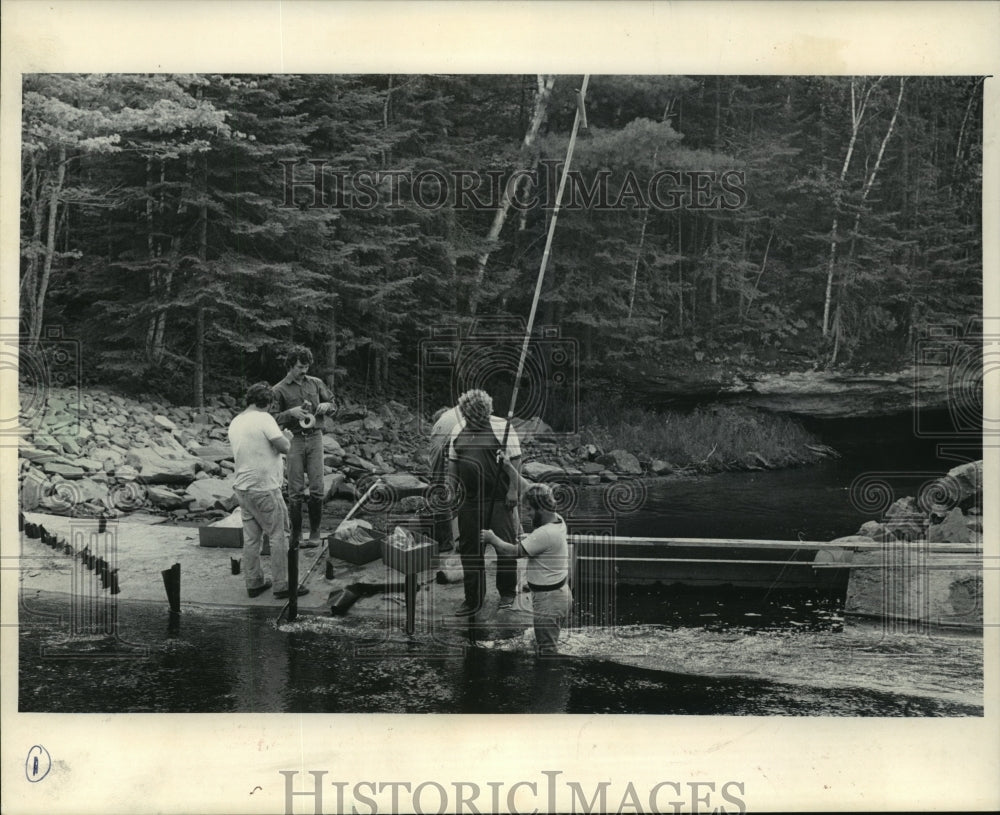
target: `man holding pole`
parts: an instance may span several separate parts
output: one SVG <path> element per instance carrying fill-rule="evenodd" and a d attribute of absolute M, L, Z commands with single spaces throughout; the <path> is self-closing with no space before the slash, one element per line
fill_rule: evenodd
<path fill-rule="evenodd" d="M 517 540 L 516 508 L 518 504 L 519 483 L 508 475 L 501 453 L 506 456 L 512 467 L 519 472 L 521 453 L 517 433 L 498 417 L 492 416 L 493 402 L 489 394 L 481 390 L 469 390 L 459 398 L 458 408 L 465 423 L 456 427 L 449 450 L 449 474 L 459 483 L 462 493 L 458 508 L 459 552 L 462 561 L 465 600 L 454 612 L 459 616 L 470 616 L 482 608 L 486 593 L 484 545 L 480 538 L 480 529 L 491 529 L 502 540 Z M 516 594 L 517 572 L 516 560 L 506 554 L 498 554 L 496 584 L 500 597 L 500 609 L 511 608 Z"/>
<path fill-rule="evenodd" d="M 243 564 L 248 595 L 255 598 L 272 586 L 272 581 L 265 581 L 260 558 L 262 536 L 267 533 L 271 549 L 271 569 L 275 597 L 281 600 L 289 596 L 288 577 L 288 549 L 286 533 L 287 508 L 280 491 L 282 479 L 281 455 L 289 451 L 290 443 L 268 411 L 272 398 L 272 390 L 266 382 L 258 382 L 249 388 L 245 398 L 247 408 L 232 420 L 228 429 L 228 436 L 234 455 L 234 493 L 240 507 L 244 533 Z M 308 590 L 301 587 L 296 594 L 305 594 Z"/>
<path fill-rule="evenodd" d="M 280 427 L 292 433 L 291 447 L 287 457 L 287 475 L 293 548 L 298 547 L 301 538 L 302 522 L 302 505 L 308 481 L 308 510 L 310 529 L 308 541 L 301 548 L 314 548 L 321 543 L 321 524 L 324 494 L 323 475 L 323 445 L 321 417 L 335 411 L 333 396 L 321 379 L 306 375 L 313 362 L 312 353 L 306 347 L 296 346 L 289 353 L 286 361 L 288 374 L 273 387 L 275 419 Z"/>
<path fill-rule="evenodd" d="M 572 603 L 572 595 L 568 585 L 570 561 L 565 520 L 556 512 L 556 503 L 551 487 L 542 483 L 531 484 L 521 479 L 520 474 L 511 472 L 524 486 L 525 501 L 532 514 L 532 532 L 519 540 L 513 539 L 504 540 L 488 529 L 481 530 L 482 541 L 494 547 L 498 555 L 526 559 L 526 572 L 528 585 L 532 593 L 533 625 L 538 656 L 555 656 L 561 627 L 568 618 Z"/>

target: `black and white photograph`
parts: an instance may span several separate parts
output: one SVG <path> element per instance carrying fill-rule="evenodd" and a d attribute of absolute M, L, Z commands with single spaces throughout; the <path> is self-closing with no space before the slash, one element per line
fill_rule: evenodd
<path fill-rule="evenodd" d="M 938 62 L 907 53 L 819 63 L 830 43 L 812 20 L 790 56 L 752 65 L 716 42 L 726 60 L 656 59 L 674 29 L 655 14 L 636 55 L 595 51 L 597 4 L 512 4 L 477 62 L 467 40 L 454 59 L 421 57 L 459 4 L 417 4 L 410 45 L 398 4 L 259 3 L 93 4 L 131 27 L 143 5 L 176 41 L 174 58 L 156 59 L 131 42 L 120 60 L 85 45 L 78 60 L 27 49 L 3 75 L 3 591 L 4 716 L 18 723 L 4 742 L 6 812 L 719 812 L 943 806 L 990 809 L 997 801 L 996 679 L 997 613 L 996 451 L 1000 305 L 996 298 L 997 46 Z M 295 26 L 276 63 L 235 34 L 251 25 Z M 221 53 L 191 53 L 183 31 L 232 18 L 231 4 L 247 12 L 232 32 L 198 37 Z M 969 17 L 936 32 L 952 45 L 998 6 L 957 3 Z M 390 18 L 383 57 L 340 37 Z M 579 51 L 532 30 L 580 14 Z M 15 24 L 56 18 L 27 3 L 4 3 Z M 50 46 L 61 41 L 83 4 L 62 3 Z M 747 21 L 753 4 L 704 4 Z M 679 3 L 677 32 L 695 29 L 692 5 Z M 454 25 L 456 38 L 487 19 L 476 10 Z M 4 44 L 23 50 L 31 35 L 18 24 Z M 892 29 L 873 7 L 854 22 Z M 821 14 L 840 4 L 785 4 Z M 609 49 L 633 36 L 608 28 Z M 632 30 L 643 10 L 623 3 Z M 897 3 L 915 14 L 941 6 Z"/>

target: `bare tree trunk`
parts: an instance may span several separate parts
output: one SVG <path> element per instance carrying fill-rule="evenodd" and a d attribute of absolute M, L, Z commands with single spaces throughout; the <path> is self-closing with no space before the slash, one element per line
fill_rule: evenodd
<path fill-rule="evenodd" d="M 632 270 L 628 311 L 627 319 L 631 320 L 633 312 L 637 283 L 637 276 L 644 246 L 644 242 L 649 216 L 649 207 L 644 210 L 637 251 Z M 655 156 L 654 158 L 654 171 L 655 169 Z"/>
<path fill-rule="evenodd" d="M 329 333 L 326 345 L 326 365 L 328 372 L 326 379 L 327 386 L 333 391 L 336 377 L 337 357 L 337 350 L 336 298 L 330 308 L 330 320 Z"/>
<path fill-rule="evenodd" d="M 960 161 L 961 154 L 966 126 L 973 106 L 976 99 L 976 90 L 980 84 L 985 80 L 982 76 L 975 81 L 970 91 L 969 98 L 961 124 L 956 143 L 956 147 L 953 166 L 953 176 L 957 171 Z"/>
<path fill-rule="evenodd" d="M 683 260 L 682 237 L 682 218 L 678 212 L 677 229 L 678 272 L 678 330 L 679 334 L 683 334 L 684 313 L 683 292 Z"/>
<path fill-rule="evenodd" d="M 23 303 L 30 316 L 37 284 L 42 229 L 44 218 L 44 206 L 41 196 L 39 177 L 36 157 L 32 154 L 28 174 L 23 184 L 23 188 L 28 191 L 28 209 L 31 215 L 32 229 L 31 241 L 28 247 L 27 264 L 25 271 L 20 283 L 20 287 Z"/>
<path fill-rule="evenodd" d="M 200 409 L 204 409 L 204 357 L 205 345 L 204 341 L 205 331 L 205 306 L 198 306 L 196 312 L 195 343 L 194 393 L 194 404 Z"/>
<path fill-rule="evenodd" d="M 839 178 L 839 183 L 835 192 L 834 209 L 834 216 L 830 234 L 830 247 L 824 303 L 822 334 L 825 338 L 829 332 L 829 320 L 837 247 L 836 237 L 839 221 L 838 217 L 842 195 L 842 187 L 847 175 L 859 132 L 871 93 L 883 77 L 878 77 L 875 81 L 865 92 L 860 104 L 857 103 L 855 78 L 851 78 L 851 136 Z"/>
<path fill-rule="evenodd" d="M 874 183 L 888 142 L 894 130 L 903 97 L 905 82 L 905 77 L 900 77 L 899 86 L 899 91 L 891 119 L 881 143 L 874 166 L 866 181 L 862 192 L 861 203 L 866 201 Z M 849 277 L 842 280 L 839 292 L 837 307 L 837 318 L 835 327 L 836 339 L 831 358 L 831 363 L 835 363 L 840 345 L 840 334 L 842 330 L 841 305 L 847 285 L 850 281 Z M 862 211 L 860 207 L 856 213 L 849 251 L 849 260 L 853 260 Z M 850 275 L 850 262 L 845 275 Z"/>
<path fill-rule="evenodd" d="M 196 313 L 194 396 L 195 404 L 199 409 L 203 409 L 205 400 L 204 385 L 205 363 L 205 321 L 206 311 L 205 306 L 199 304 Z M 207 157 L 203 157 L 202 172 L 202 202 L 199 207 L 199 232 L 198 255 L 203 267 L 207 259 L 207 237 L 208 209 L 205 200 L 207 193 Z"/>
<path fill-rule="evenodd" d="M 55 251 L 56 231 L 60 197 L 65 176 L 67 156 L 65 147 L 60 147 L 56 178 L 49 193 L 48 206 L 48 217 L 45 255 L 37 292 L 33 292 L 32 315 L 29 338 L 29 347 L 36 347 L 40 337 L 44 315 L 44 306 L 51 275 Z"/>
<path fill-rule="evenodd" d="M 758 289 L 760 281 L 765 270 L 770 247 L 774 234 L 773 228 L 770 233 L 763 257 L 758 275 L 755 281 L 753 289 L 748 297 L 745 311 L 743 313 L 743 320 L 747 317 Z"/>
<path fill-rule="evenodd" d="M 475 316 L 478 305 L 479 296 L 488 260 L 497 243 L 500 234 L 507 217 L 513 200 L 525 175 L 523 171 L 528 164 L 528 159 L 541 125 L 544 121 L 555 80 L 554 76 L 539 75 L 537 79 L 538 87 L 536 95 L 534 111 L 530 125 L 522 144 L 520 165 L 512 175 L 505 186 L 500 209 L 496 212 L 493 222 L 487 235 L 487 247 L 477 260 L 475 276 L 470 289 L 469 304 L 468 308 L 470 316 Z"/>

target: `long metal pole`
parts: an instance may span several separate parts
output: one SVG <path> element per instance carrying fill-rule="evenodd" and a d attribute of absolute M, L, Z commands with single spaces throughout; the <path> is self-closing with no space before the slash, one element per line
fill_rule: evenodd
<path fill-rule="evenodd" d="M 532 303 L 520 356 L 511 400 L 507 418 L 507 428 L 505 434 L 504 445 L 515 407 L 518 392 L 535 319 L 542 286 L 550 254 L 563 194 L 572 160 L 590 75 L 584 75 L 579 95 L 579 100 L 562 173 L 537 279 Z"/>
<path fill-rule="evenodd" d="M 584 102 L 589 81 L 589 75 L 584 75 L 578 98 L 578 103 L 567 151 L 566 157 L 559 185 L 536 283 L 532 302 L 519 360 L 500 450 L 500 454 L 505 454 L 511 423 L 513 417 L 520 384 L 544 278 L 550 254 L 562 198 L 573 156 L 577 136 L 584 110 Z M 486 519 L 487 524 L 491 524 L 493 509 L 496 498 L 496 489 L 494 489 L 489 513 Z"/>
<path fill-rule="evenodd" d="M 383 481 L 380 476 L 355 504 L 340 523 L 338 527 L 352 518 L 353 516 L 367 500 L 371 494 Z M 289 609 L 293 597 L 297 598 L 298 581 L 293 585 L 290 579 L 289 583 L 290 589 L 289 599 L 279 612 L 276 622 L 280 621 L 285 612 Z M 316 566 L 323 557 L 328 555 L 328 546 L 323 546 L 301 582 L 303 586 Z M 290 622 L 294 618 L 290 618 Z"/>

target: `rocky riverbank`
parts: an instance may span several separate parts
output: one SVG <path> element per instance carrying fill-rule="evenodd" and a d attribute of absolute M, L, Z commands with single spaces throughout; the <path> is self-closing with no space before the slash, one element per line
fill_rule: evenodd
<path fill-rule="evenodd" d="M 240 408 L 231 396 L 216 397 L 204 410 L 164 404 L 150 398 L 137 399 L 99 389 L 51 389 L 42 403 L 22 405 L 20 455 L 21 510 L 81 517 L 112 517 L 140 511 L 169 516 L 172 520 L 204 522 L 223 517 L 235 508 L 232 484 L 233 460 L 226 433 L 228 425 Z M 324 479 L 327 499 L 339 498 L 353 501 L 377 475 L 405 510 L 418 511 L 428 469 L 424 440 L 430 423 L 399 402 L 390 401 L 375 409 L 347 399 L 324 429 Z M 601 451 L 593 445 L 581 445 L 579 437 L 555 438 L 543 421 L 514 421 L 525 451 L 526 474 L 533 478 L 556 476 L 575 483 L 594 484 L 648 473 L 664 474 L 662 463 L 643 463 L 626 450 Z"/>
<path fill-rule="evenodd" d="M 864 522 L 856 535 L 834 540 L 840 544 L 859 544 L 851 559 L 852 570 L 845 603 L 845 614 L 878 620 L 884 629 L 913 633 L 942 628 L 981 634 L 984 621 L 983 564 L 983 462 L 979 460 L 955 467 L 945 477 L 927 482 L 916 497 L 903 497 L 889 505 L 881 519 Z"/>
<path fill-rule="evenodd" d="M 895 541 L 938 543 L 968 543 L 981 545 L 983 541 L 983 460 L 978 460 L 957 466 L 949 471 L 946 476 L 926 482 L 916 497 L 910 496 L 898 499 L 885 509 L 880 520 L 871 520 L 864 523 L 855 535 L 837 539 L 832 543 L 885 543 Z M 864 485 L 867 494 L 857 496 L 860 502 L 876 503 L 883 493 L 892 494 L 876 481 Z"/>

